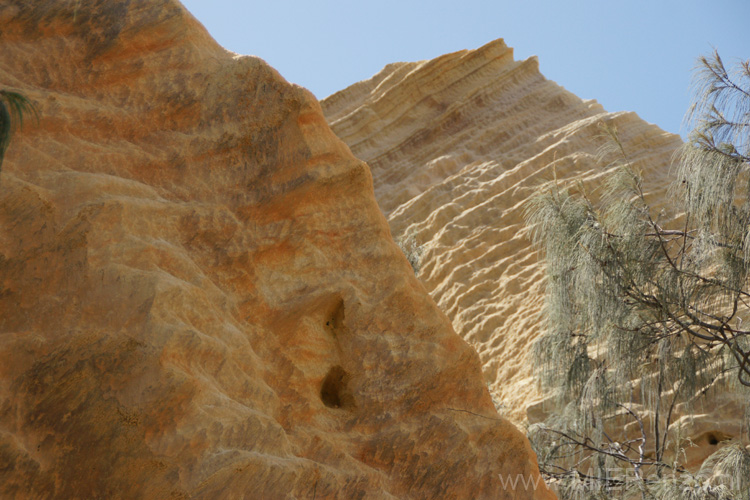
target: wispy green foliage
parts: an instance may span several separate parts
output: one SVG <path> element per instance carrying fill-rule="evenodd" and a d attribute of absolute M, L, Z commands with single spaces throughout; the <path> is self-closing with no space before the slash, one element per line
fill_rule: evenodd
<path fill-rule="evenodd" d="M 29 99 L 19 93 L 6 90 L 0 90 L 0 166 L 1 166 L 6 152 L 9 146 L 12 135 L 17 129 L 22 126 L 24 115 L 32 114 L 37 118 L 37 113 L 36 109 Z"/>
<path fill-rule="evenodd" d="M 747 482 L 715 482 L 724 472 L 747 475 L 747 450 L 740 445 L 723 448 L 694 476 L 679 463 L 681 441 L 671 428 L 678 405 L 689 410 L 691 403 L 730 373 L 738 386 L 750 387 L 750 294 L 747 287 L 750 267 L 750 63 L 741 63 L 733 73 L 726 70 L 718 54 L 701 60 L 696 77 L 694 105 L 687 117 L 694 130 L 678 157 L 672 192 L 676 217 L 665 221 L 652 214 L 643 192 L 641 176 L 630 163 L 615 129 L 605 124 L 602 129 L 607 138 L 600 157 L 616 159 L 608 165 L 609 177 L 599 195 L 601 206 L 592 203 L 581 186 L 561 186 L 556 180 L 528 203 L 527 216 L 534 241 L 546 251 L 548 331 L 536 345 L 535 359 L 544 360 L 539 376 L 544 387 L 557 395 L 557 405 L 567 409 L 552 420 L 531 428 L 530 435 L 538 451 L 543 472 L 558 484 L 565 499 L 578 487 L 575 498 L 604 498 L 615 493 L 650 498 L 747 498 Z M 618 436 L 611 429 L 630 429 Z M 685 481 L 699 485 L 694 491 Z"/>

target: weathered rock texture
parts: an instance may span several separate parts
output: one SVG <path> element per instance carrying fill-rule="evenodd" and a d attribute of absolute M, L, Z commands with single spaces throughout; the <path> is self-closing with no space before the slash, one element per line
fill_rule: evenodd
<path fill-rule="evenodd" d="M 447 54 L 431 61 L 390 64 L 369 80 L 360 82 L 323 100 L 323 110 L 332 127 L 358 157 L 369 163 L 373 176 L 376 196 L 396 238 L 411 233 L 424 247 L 419 278 L 452 322 L 456 331 L 479 351 L 485 376 L 504 413 L 517 424 L 539 421 L 556 409 L 538 389 L 533 374 L 540 361 L 530 357 L 530 346 L 546 326 L 541 315 L 544 301 L 544 269 L 524 223 L 525 202 L 543 183 L 556 178 L 561 185 L 581 184 L 594 198 L 606 168 L 598 154 L 605 141 L 599 123 L 615 126 L 629 158 L 643 174 L 649 203 L 655 212 L 674 209 L 666 205 L 673 151 L 682 144 L 680 138 L 643 121 L 634 113 L 608 113 L 596 101 L 583 101 L 540 74 L 536 58 L 514 62 L 512 52 L 500 39 L 478 49 Z M 690 409 L 676 407 L 674 428 L 686 439 L 686 463 L 693 468 L 715 450 L 722 439 L 740 436 L 747 427 L 741 395 L 718 388 Z"/>
<path fill-rule="evenodd" d="M 679 137 L 646 123 L 633 113 L 608 113 L 596 102 L 582 100 L 541 75 L 536 58 L 514 62 L 512 51 L 501 39 L 478 49 L 449 54 L 430 61 L 391 64 L 369 80 L 360 82 L 322 101 L 323 110 L 335 133 L 349 145 L 354 155 L 368 162 L 373 174 L 376 198 L 387 217 L 395 238 L 411 232 L 424 247 L 419 277 L 443 311 L 450 317 L 456 331 L 479 351 L 487 381 L 510 417 L 519 424 L 526 419 L 526 411 L 542 398 L 533 382 L 534 360 L 529 358 L 529 347 L 545 327 L 540 317 L 544 299 L 543 270 L 524 223 L 524 202 L 545 182 L 557 177 L 561 183 L 582 182 L 587 189 L 594 190 L 605 169 L 597 161 L 597 151 L 602 145 L 600 121 L 616 126 L 625 148 L 638 168 L 642 168 L 657 207 L 666 189 L 671 154 L 681 143 Z"/>
<path fill-rule="evenodd" d="M 508 421 L 498 418 L 482 379 L 480 361 L 431 300 L 390 237 L 389 228 L 374 199 L 370 171 L 332 134 L 312 94 L 288 83 L 260 59 L 235 56 L 220 48 L 178 2 L 171 0 L 1 0 L 0 5 L 0 86 L 23 92 L 38 103 L 41 119 L 15 135 L 0 181 L 0 498 L 213 498 L 232 499 L 335 498 L 550 498 L 546 487 L 503 489 L 500 475 L 538 478 L 536 463 L 525 438 Z M 450 269 L 432 264 L 424 271 L 432 290 Z M 447 172 L 459 165 L 448 160 L 436 166 Z M 448 256 L 433 249 L 428 261 Z"/>

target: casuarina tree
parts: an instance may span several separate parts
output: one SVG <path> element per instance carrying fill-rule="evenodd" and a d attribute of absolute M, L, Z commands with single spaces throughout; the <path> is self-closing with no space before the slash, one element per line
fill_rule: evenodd
<path fill-rule="evenodd" d="M 601 126 L 608 137 L 603 153 L 613 158 L 605 185 L 597 193 L 585 193 L 582 188 L 552 182 L 528 203 L 527 216 L 535 242 L 545 250 L 547 271 L 547 331 L 534 347 L 543 363 L 538 374 L 545 391 L 555 394 L 557 411 L 544 423 L 531 426 L 529 435 L 536 448 L 543 473 L 564 498 L 687 498 L 746 499 L 750 493 L 750 456 L 746 423 L 744 433 L 727 442 L 697 470 L 688 470 L 684 463 L 686 441 L 674 419 L 691 412 L 691 404 L 712 391 L 736 390 L 746 402 L 750 397 L 750 94 L 750 62 L 741 62 L 729 71 L 717 53 L 700 59 L 694 78 L 694 103 L 685 118 L 692 132 L 674 160 L 671 211 L 657 214 L 649 207 L 640 177 L 612 126 Z"/>

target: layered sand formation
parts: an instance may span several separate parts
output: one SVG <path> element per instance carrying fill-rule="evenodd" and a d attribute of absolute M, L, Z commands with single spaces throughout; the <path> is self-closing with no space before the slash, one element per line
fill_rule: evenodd
<path fill-rule="evenodd" d="M 448 54 L 429 61 L 390 64 L 373 77 L 322 100 L 322 108 L 334 132 L 348 144 L 354 155 L 368 162 L 372 171 L 376 196 L 396 238 L 412 235 L 423 248 L 419 278 L 443 311 L 449 316 L 456 331 L 479 352 L 485 376 L 501 412 L 520 426 L 539 421 L 556 409 L 548 396 L 540 393 L 533 374 L 540 361 L 531 357 L 530 346 L 544 330 L 544 267 L 538 250 L 532 246 L 524 219 L 525 202 L 545 183 L 556 179 L 560 186 L 580 185 L 594 198 L 607 167 L 598 152 L 605 143 L 600 123 L 615 127 L 630 161 L 642 172 L 648 200 L 655 213 L 673 208 L 666 205 L 673 153 L 681 144 L 680 138 L 640 119 L 635 113 L 608 113 L 595 101 L 582 100 L 541 75 L 536 58 L 514 62 L 512 50 L 500 39 L 480 48 Z M 679 435 L 690 440 L 685 453 L 686 464 L 695 468 L 727 438 L 740 436 L 746 427 L 742 397 L 720 388 L 688 410 L 678 406 L 673 429 L 680 428 Z"/>
<path fill-rule="evenodd" d="M 376 197 L 391 226 L 394 237 L 412 234 L 424 248 L 419 278 L 443 311 L 449 316 L 456 331 L 479 352 L 487 382 L 510 418 L 521 425 L 527 418 L 527 409 L 536 407 L 542 398 L 532 378 L 535 360 L 529 358 L 531 344 L 543 330 L 544 271 L 524 223 L 524 202 L 545 182 L 557 178 L 562 185 L 580 181 L 587 190 L 594 191 L 606 169 L 596 158 L 602 143 L 600 122 L 616 127 L 625 148 L 638 169 L 642 170 L 657 208 L 665 192 L 671 156 L 682 140 L 640 119 L 635 113 L 608 113 L 595 101 L 584 101 L 541 75 L 536 58 L 514 62 L 512 50 L 500 39 L 475 50 L 464 50 L 424 62 L 390 64 L 369 80 L 360 82 L 321 101 L 323 110 L 334 132 L 348 144 L 354 155 L 368 162 L 373 174 Z"/>
<path fill-rule="evenodd" d="M 551 498 L 545 487 L 504 489 L 500 476 L 538 478 L 537 464 L 526 440 L 511 423 L 498 417 L 482 380 L 480 358 L 454 332 L 400 252 L 374 199 L 370 170 L 330 131 L 315 99 L 256 58 L 236 56 L 220 48 L 175 0 L 95 1 L 0 1 L 0 87 L 21 91 L 38 104 L 40 119 L 15 135 L 0 177 L 0 494 L 4 498 L 363 498 Z M 466 337 L 479 346 L 487 369 L 490 352 L 504 349 L 517 366 L 496 371 L 514 385 L 524 380 L 523 346 L 515 347 L 492 332 L 514 318 L 525 318 L 532 339 L 531 306 L 508 315 L 513 303 L 491 305 L 497 286 L 480 291 L 494 279 L 533 269 L 529 280 L 539 280 L 532 253 L 518 267 L 503 236 L 518 226 L 482 226 L 457 220 L 489 192 L 468 189 L 497 184 L 493 196 L 512 188 L 534 165 L 519 169 L 508 154 L 504 181 L 489 175 L 502 164 L 465 162 L 477 152 L 467 148 L 421 174 L 406 172 L 386 180 L 383 162 L 371 154 L 377 189 L 398 233 L 413 225 L 423 239 L 435 229 L 422 278 Z M 503 272 L 472 282 L 482 255 L 493 248 L 508 255 Z M 567 128 L 542 140 L 548 146 L 577 136 Z M 398 190 L 428 188 L 429 197 L 409 198 Z M 402 153 L 392 144 L 383 154 L 403 155 L 420 147 L 417 140 Z M 430 208 L 440 192 L 447 202 L 441 212 Z M 404 72 L 411 66 L 395 66 L 379 79 Z M 407 224 L 406 209 L 425 216 Z M 459 113 L 442 127 L 461 127 Z M 513 386 L 503 394 L 529 395 Z M 575 161 L 568 155 L 557 160 L 562 166 Z M 338 97 L 340 110 L 354 102 Z M 492 387 L 504 391 L 498 377 Z"/>

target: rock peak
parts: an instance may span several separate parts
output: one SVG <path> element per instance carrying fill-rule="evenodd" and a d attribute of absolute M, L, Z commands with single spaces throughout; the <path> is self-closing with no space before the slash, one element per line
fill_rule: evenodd
<path fill-rule="evenodd" d="M 525 421 L 527 408 L 535 408 L 541 398 L 533 381 L 529 347 L 540 333 L 543 298 L 543 272 L 523 221 L 524 201 L 555 173 L 562 182 L 581 182 L 591 190 L 598 184 L 603 168 L 596 161 L 600 140 L 599 122 L 615 124 L 626 147 L 646 176 L 656 199 L 668 185 L 665 178 L 673 151 L 682 143 L 679 138 L 643 121 L 634 113 L 607 113 L 595 100 L 584 101 L 541 75 L 537 57 L 515 62 L 510 48 L 500 39 L 473 50 L 462 50 L 427 61 L 389 66 L 376 76 L 377 85 L 356 84 L 321 102 L 330 125 L 358 157 L 367 161 L 373 174 L 376 197 L 396 238 L 411 234 L 424 249 L 419 277 L 431 295 L 450 318 L 456 331 L 480 353 L 484 374 L 507 415 L 519 424 Z"/>
<path fill-rule="evenodd" d="M 460 339 L 411 271 L 374 199 L 371 171 L 333 134 L 312 94 L 288 83 L 260 59 L 224 52 L 176 0 L 9 1 L 0 6 L 0 82 L 36 100 L 42 120 L 15 135 L 0 178 L 0 462 L 0 496 L 16 498 L 523 498 L 550 499 L 547 488 L 516 492 L 503 488 L 503 477 L 539 477 L 535 458 L 526 439 L 510 422 L 497 416 L 484 383 L 477 354 Z"/>

